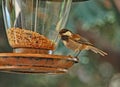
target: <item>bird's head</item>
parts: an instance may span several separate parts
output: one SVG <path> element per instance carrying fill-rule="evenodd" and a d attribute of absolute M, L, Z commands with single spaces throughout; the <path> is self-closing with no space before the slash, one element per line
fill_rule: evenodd
<path fill-rule="evenodd" d="M 61 37 L 62 36 L 64 35 L 70 37 L 72 36 L 72 32 L 71 31 L 66 29 L 62 29 L 62 31 L 61 29 L 59 33 Z"/>

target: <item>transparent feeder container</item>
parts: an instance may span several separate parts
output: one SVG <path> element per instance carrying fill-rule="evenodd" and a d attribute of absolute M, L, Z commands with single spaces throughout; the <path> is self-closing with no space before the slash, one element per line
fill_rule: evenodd
<path fill-rule="evenodd" d="M 2 5 L 4 20 L 7 36 L 10 45 L 13 49 L 13 53 L 1 53 L 0 56 L 0 70 L 2 71 L 9 72 L 28 73 L 65 73 L 74 63 L 78 61 L 75 57 L 53 54 L 53 51 L 57 48 L 58 40 L 58 34 L 60 30 L 60 29 L 64 28 L 69 14 L 72 1 L 73 0 L 2 0 Z"/>
<path fill-rule="evenodd" d="M 5 24 L 8 40 L 10 45 L 15 53 L 43 53 L 47 54 L 52 51 L 55 50 L 57 42 L 56 43 L 56 39 L 58 35 L 59 30 L 65 26 L 70 9 L 72 0 L 61 0 L 57 1 L 31 0 L 3 0 L 3 11 Z"/>

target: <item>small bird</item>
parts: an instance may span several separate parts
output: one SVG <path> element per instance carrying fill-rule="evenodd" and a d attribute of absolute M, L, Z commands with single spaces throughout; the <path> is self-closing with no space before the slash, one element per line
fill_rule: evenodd
<path fill-rule="evenodd" d="M 77 57 L 80 53 L 82 50 L 90 50 L 94 52 L 94 53 L 98 53 L 103 56 L 107 55 L 107 53 L 93 46 L 93 44 L 91 44 L 88 40 L 81 36 L 77 34 L 72 33 L 70 30 L 66 29 L 61 29 L 63 30 L 60 30 L 59 34 L 64 45 L 68 48 L 76 52 L 78 52 L 76 56 Z"/>

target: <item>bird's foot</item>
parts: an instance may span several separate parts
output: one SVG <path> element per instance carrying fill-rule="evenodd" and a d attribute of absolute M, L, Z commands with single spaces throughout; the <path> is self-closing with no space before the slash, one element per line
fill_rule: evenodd
<path fill-rule="evenodd" d="M 71 57 L 67 60 L 71 60 L 75 62 L 76 63 L 78 63 L 79 60 L 78 57 L 74 57 L 70 55 L 67 56 Z"/>
<path fill-rule="evenodd" d="M 79 60 L 78 56 L 75 56 L 76 60 L 75 64 L 76 63 L 80 62 L 79 61 Z"/>

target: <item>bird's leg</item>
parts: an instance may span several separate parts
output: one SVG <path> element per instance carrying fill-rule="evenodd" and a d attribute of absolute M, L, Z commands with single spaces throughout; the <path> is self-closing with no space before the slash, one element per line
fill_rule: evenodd
<path fill-rule="evenodd" d="M 82 50 L 76 49 L 74 55 L 76 58 L 78 57 L 81 51 Z"/>
<path fill-rule="evenodd" d="M 75 50 L 73 54 L 75 56 L 78 51 L 79 50 Z"/>
<path fill-rule="evenodd" d="M 76 55 L 75 57 L 77 58 L 79 55 L 81 51 L 82 50 L 79 50 Z"/>

